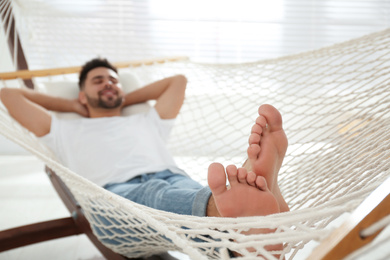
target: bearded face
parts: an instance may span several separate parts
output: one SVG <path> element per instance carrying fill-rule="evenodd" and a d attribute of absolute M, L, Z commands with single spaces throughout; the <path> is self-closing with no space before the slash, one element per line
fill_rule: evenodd
<path fill-rule="evenodd" d="M 123 96 L 118 93 L 119 92 L 111 88 L 107 88 L 98 92 L 98 98 L 94 98 L 88 95 L 86 95 L 87 101 L 90 106 L 94 108 L 98 108 L 109 109 L 117 108 L 121 106 L 123 102 Z"/>
<path fill-rule="evenodd" d="M 104 67 L 98 67 L 88 72 L 83 91 L 81 91 L 81 102 L 93 109 L 93 108 L 102 109 L 115 109 L 120 108 L 124 100 L 124 93 L 121 85 L 119 81 L 118 76 L 114 71 Z"/>

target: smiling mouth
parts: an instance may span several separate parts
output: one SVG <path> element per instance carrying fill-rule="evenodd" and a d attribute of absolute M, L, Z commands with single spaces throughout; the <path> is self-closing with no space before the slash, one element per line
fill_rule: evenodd
<path fill-rule="evenodd" d="M 115 95 L 118 95 L 118 92 L 114 90 L 108 89 L 106 89 L 98 92 L 99 96 L 104 96 L 102 95 L 106 96 L 111 97 Z"/>

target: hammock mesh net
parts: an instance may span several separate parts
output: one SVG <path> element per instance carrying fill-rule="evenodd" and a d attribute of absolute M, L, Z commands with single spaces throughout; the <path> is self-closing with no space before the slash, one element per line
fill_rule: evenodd
<path fill-rule="evenodd" d="M 178 165 L 201 183 L 206 184 L 207 167 L 213 161 L 241 166 L 246 158 L 247 141 L 259 104 L 270 103 L 281 111 L 289 144 L 284 163 L 279 173 L 279 183 L 282 194 L 291 208 L 291 212 L 262 217 L 240 218 L 202 218 L 162 212 L 136 204 L 110 193 L 82 178 L 57 162 L 52 154 L 42 146 L 34 136 L 9 117 L 5 109 L 1 110 L 0 130 L 3 135 L 20 144 L 46 162 L 65 182 L 81 205 L 95 233 L 104 244 L 118 253 L 131 257 L 150 255 L 169 250 L 180 250 L 194 259 L 227 259 L 227 248 L 242 254 L 238 259 L 253 259 L 257 254 L 272 260 L 276 253 L 288 259 L 299 258 L 301 249 L 311 241 L 320 241 L 331 233 L 332 228 L 326 226 L 345 212 L 350 212 L 390 175 L 389 119 L 390 99 L 390 29 L 354 40 L 318 50 L 276 59 L 242 64 L 201 64 L 188 61 L 159 64 L 130 68 L 144 84 L 174 74 L 184 74 L 189 79 L 185 102 L 169 142 L 169 147 Z M 241 233 L 250 228 L 275 228 L 276 232 L 267 234 L 245 235 Z M 284 252 L 267 252 L 265 246 L 284 242 Z M 11 86 L 14 82 L 1 81 L 1 87 Z"/>

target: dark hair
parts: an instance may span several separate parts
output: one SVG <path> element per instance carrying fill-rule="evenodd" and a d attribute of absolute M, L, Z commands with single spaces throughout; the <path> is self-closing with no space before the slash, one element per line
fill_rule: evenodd
<path fill-rule="evenodd" d="M 87 77 L 88 72 L 98 67 L 105 67 L 110 69 L 118 73 L 117 68 L 110 63 L 107 59 L 100 58 L 96 58 L 87 62 L 82 68 L 79 75 L 79 86 L 80 90 L 83 89 L 85 81 Z"/>

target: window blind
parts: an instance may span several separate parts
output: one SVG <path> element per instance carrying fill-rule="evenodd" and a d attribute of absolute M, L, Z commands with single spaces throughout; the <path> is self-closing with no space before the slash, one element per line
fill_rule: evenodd
<path fill-rule="evenodd" d="M 390 1 L 386 0 L 275 0 L 271 1 L 259 0 L 199 0 L 195 1 L 181 0 L 106 0 L 31 0 L 29 1 L 13 1 L 14 10 L 21 38 L 30 67 L 34 69 L 72 65 L 79 65 L 96 56 L 103 56 L 115 61 L 133 60 L 147 58 L 176 55 L 185 55 L 195 61 L 211 63 L 229 63 L 246 62 L 272 58 L 318 48 L 347 40 L 390 27 Z"/>

